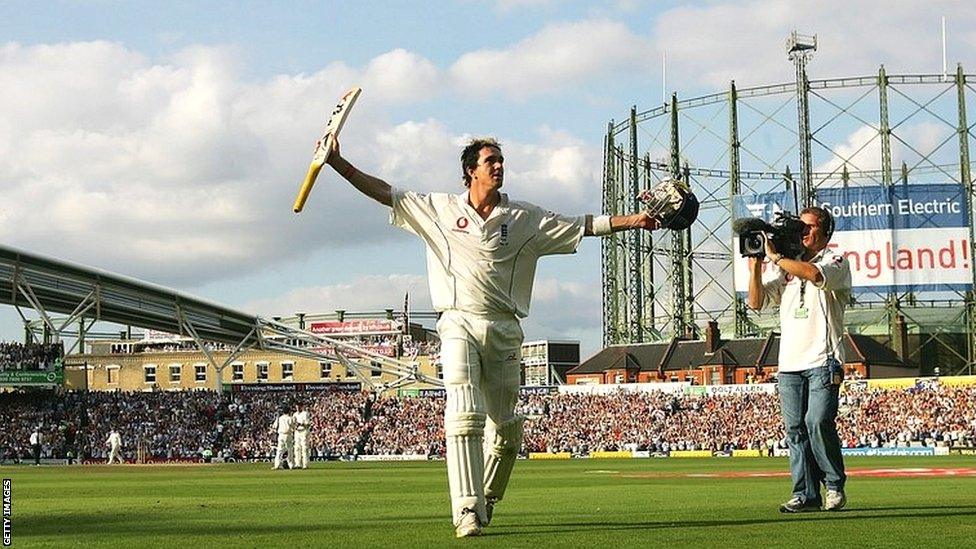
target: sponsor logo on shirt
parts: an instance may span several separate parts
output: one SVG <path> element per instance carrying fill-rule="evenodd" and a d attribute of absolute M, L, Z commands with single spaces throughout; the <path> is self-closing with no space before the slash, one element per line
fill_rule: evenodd
<path fill-rule="evenodd" d="M 456 228 L 452 231 L 468 234 L 468 232 L 466 229 L 469 224 L 469 220 L 465 217 L 459 217 L 456 222 Z"/>
<path fill-rule="evenodd" d="M 500 237 L 499 244 L 502 246 L 508 246 L 508 227 L 507 223 L 502 223 L 500 230 Z"/>

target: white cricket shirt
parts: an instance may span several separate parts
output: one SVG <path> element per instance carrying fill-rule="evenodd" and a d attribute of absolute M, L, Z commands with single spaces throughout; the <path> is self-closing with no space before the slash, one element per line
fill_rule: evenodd
<path fill-rule="evenodd" d="M 293 417 L 289 414 L 281 414 L 277 419 L 274 425 L 276 432 L 280 435 L 285 435 L 291 433 L 293 430 Z"/>
<path fill-rule="evenodd" d="M 306 431 L 310 423 L 308 413 L 307 411 L 299 411 L 294 413 L 293 418 L 294 423 L 296 431 Z"/>
<path fill-rule="evenodd" d="M 512 201 L 503 192 L 499 203 L 484 221 L 470 205 L 467 192 L 461 194 L 435 193 L 425 194 L 393 189 L 390 223 L 421 237 L 426 242 L 429 285 L 434 309 L 438 311 L 455 310 L 481 315 L 514 314 L 522 318 L 528 315 L 535 271 L 538 258 L 545 255 L 575 253 L 583 236 L 586 216 L 561 216 L 526 202 Z"/>
<path fill-rule="evenodd" d="M 764 307 L 773 304 L 780 304 L 781 335 L 779 353 L 779 371 L 786 372 L 801 371 L 822 366 L 830 353 L 843 364 L 845 359 L 843 346 L 841 342 L 844 326 L 844 310 L 850 298 L 852 283 L 849 263 L 841 252 L 826 249 L 811 261 L 824 277 L 820 287 L 809 281 L 805 282 L 776 267 L 764 279 Z M 801 300 L 801 289 L 805 295 Z"/>

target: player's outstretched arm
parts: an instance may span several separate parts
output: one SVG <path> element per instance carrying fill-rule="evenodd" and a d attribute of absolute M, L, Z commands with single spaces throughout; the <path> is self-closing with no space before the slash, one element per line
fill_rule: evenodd
<path fill-rule="evenodd" d="M 660 227 L 660 221 L 646 212 L 640 212 L 635 214 L 624 216 L 599 216 L 595 217 L 591 215 L 586 215 L 584 236 L 604 236 L 613 232 L 635 229 L 642 229 L 652 231 Z"/>
<path fill-rule="evenodd" d="M 334 170 L 362 193 L 386 206 L 392 206 L 392 187 L 382 180 L 360 171 L 344 158 L 341 155 L 338 141 L 336 141 L 334 150 L 328 159 L 327 162 Z"/>

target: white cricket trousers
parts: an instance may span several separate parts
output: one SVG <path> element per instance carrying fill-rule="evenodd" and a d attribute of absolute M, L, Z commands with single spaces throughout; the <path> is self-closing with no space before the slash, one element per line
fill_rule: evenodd
<path fill-rule="evenodd" d="M 441 341 L 441 360 L 446 393 L 445 423 L 446 453 L 453 521 L 456 525 L 466 509 L 477 514 L 483 524 L 487 522 L 485 507 L 485 463 L 484 440 L 495 440 L 495 426 L 517 422 L 514 412 L 517 401 L 520 381 L 520 352 L 524 334 L 515 315 L 482 316 L 456 311 L 445 311 L 436 324 Z"/>
<path fill-rule="evenodd" d="M 112 464 L 114 460 L 121 464 L 124 462 L 121 456 L 121 451 L 120 447 L 115 446 L 111 447 L 108 462 L 108 464 Z"/>
<path fill-rule="evenodd" d="M 301 430 L 296 430 L 294 436 L 294 466 L 297 468 L 307 468 L 308 464 L 309 450 L 307 443 L 308 435 L 307 431 Z"/>
<path fill-rule="evenodd" d="M 278 470 L 281 466 L 282 460 L 287 455 L 287 461 L 290 467 L 292 464 L 292 460 L 289 436 L 288 434 L 284 434 L 278 433 L 276 453 L 274 463 L 274 468 Z"/>

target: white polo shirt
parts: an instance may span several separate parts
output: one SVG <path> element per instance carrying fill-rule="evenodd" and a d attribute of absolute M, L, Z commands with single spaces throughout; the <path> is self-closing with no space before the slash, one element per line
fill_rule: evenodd
<path fill-rule="evenodd" d="M 575 253 L 583 236 L 586 216 L 564 216 L 552 213 L 527 202 L 510 201 L 505 193 L 486 221 L 470 206 L 467 192 L 458 195 L 445 193 L 424 194 L 393 189 L 390 223 L 421 237 L 426 242 L 429 285 L 434 309 L 438 311 L 455 310 L 481 315 L 513 314 L 524 319 L 528 314 L 537 259 L 545 255 Z"/>
<path fill-rule="evenodd" d="M 780 304 L 781 335 L 779 353 L 779 372 L 795 372 L 822 366 L 830 353 L 843 364 L 845 359 L 843 346 L 841 342 L 844 326 L 844 310 L 850 298 L 852 284 L 850 266 L 843 254 L 837 251 L 824 249 L 812 262 L 823 276 L 823 282 L 819 287 L 811 282 L 806 283 L 778 268 L 773 269 L 764 279 L 764 307 L 774 304 Z M 805 295 L 801 298 L 801 289 Z"/>

